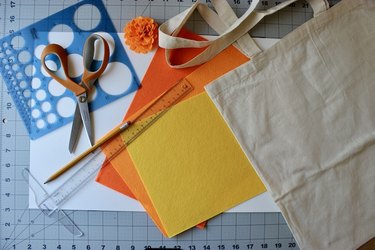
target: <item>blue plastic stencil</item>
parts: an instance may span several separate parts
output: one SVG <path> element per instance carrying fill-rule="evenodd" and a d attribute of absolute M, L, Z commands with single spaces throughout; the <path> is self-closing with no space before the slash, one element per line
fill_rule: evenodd
<path fill-rule="evenodd" d="M 101 0 L 85 0 L 48 17 L 0 40 L 0 71 L 23 121 L 29 133 L 31 139 L 36 139 L 72 121 L 74 113 L 75 97 L 71 92 L 58 84 L 41 68 L 40 55 L 44 47 L 49 43 L 58 43 L 66 49 L 74 65 L 82 66 L 82 51 L 85 40 L 92 32 L 97 32 L 105 37 L 112 48 L 107 70 L 95 85 L 95 91 L 90 106 L 90 111 L 93 111 L 122 97 L 138 89 L 140 82 L 117 34 L 114 26 Z M 71 76 L 78 82 L 81 76 L 80 67 L 73 67 Z M 117 89 L 110 86 L 107 82 L 119 79 Z M 79 26 L 74 22 L 76 18 L 80 19 Z M 87 19 L 87 22 L 82 22 L 82 19 Z"/>

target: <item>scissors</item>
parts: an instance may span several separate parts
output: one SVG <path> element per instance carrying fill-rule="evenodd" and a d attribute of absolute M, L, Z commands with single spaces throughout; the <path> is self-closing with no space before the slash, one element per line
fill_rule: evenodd
<path fill-rule="evenodd" d="M 83 59 L 84 71 L 81 80 L 78 84 L 70 78 L 68 72 L 68 55 L 64 48 L 57 44 L 49 44 L 44 49 L 41 56 L 41 61 L 44 68 L 52 78 L 74 93 L 77 100 L 70 137 L 69 146 L 69 153 L 73 152 L 78 140 L 79 134 L 83 125 L 90 142 L 91 146 L 94 145 L 94 137 L 88 105 L 88 98 L 93 86 L 94 82 L 102 75 L 108 64 L 109 58 L 109 46 L 106 40 L 98 34 L 91 34 L 86 41 L 83 48 Z M 97 70 L 93 71 L 92 70 L 97 41 L 100 41 L 99 46 L 103 46 L 103 58 L 101 58 L 101 65 Z M 46 60 L 52 56 L 57 57 L 57 65 L 60 65 L 58 70 L 52 69 L 46 65 Z"/>

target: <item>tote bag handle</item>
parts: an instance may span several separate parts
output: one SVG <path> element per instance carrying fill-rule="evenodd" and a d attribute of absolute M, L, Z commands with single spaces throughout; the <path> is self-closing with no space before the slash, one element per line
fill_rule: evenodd
<path fill-rule="evenodd" d="M 215 12 L 206 5 L 196 2 L 189 8 L 168 20 L 159 27 L 159 46 L 166 49 L 166 60 L 169 66 L 173 68 L 184 68 L 199 65 L 211 59 L 231 44 L 237 41 L 237 46 L 249 57 L 253 56 L 261 51 L 255 42 L 247 33 L 251 29 L 265 17 L 278 11 L 297 1 L 298 0 L 287 0 L 273 7 L 263 11 L 254 11 L 260 0 L 253 0 L 248 10 L 239 18 L 237 18 L 228 3 L 224 0 L 210 0 L 218 13 Z M 216 39 L 208 41 L 199 41 L 176 37 L 176 36 L 196 9 L 210 27 L 220 34 Z M 203 48 L 206 47 L 204 51 L 185 63 L 176 65 L 171 64 L 170 59 L 170 50 L 178 48 Z M 314 12 L 315 17 L 330 7 L 326 0 L 308 0 Z"/>

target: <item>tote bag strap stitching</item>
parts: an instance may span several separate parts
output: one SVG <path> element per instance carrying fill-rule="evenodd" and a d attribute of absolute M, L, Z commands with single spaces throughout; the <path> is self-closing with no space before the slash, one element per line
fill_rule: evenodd
<path fill-rule="evenodd" d="M 250 29 L 256 25 L 264 16 L 269 15 L 283 8 L 296 1 L 297 0 L 288 0 L 274 7 L 264 11 L 256 12 L 254 11 L 255 7 L 259 0 L 254 0 L 245 14 L 239 18 L 222 34 L 216 39 L 212 41 L 197 41 L 175 37 L 175 36 L 195 10 L 196 9 L 202 13 L 205 7 L 201 7 L 202 4 L 196 2 L 193 6 L 162 24 L 159 28 L 159 45 L 167 49 L 166 52 L 166 58 L 168 63 L 171 67 L 178 68 L 188 67 L 200 64 L 212 58 L 221 51 L 238 39 Z M 179 48 L 187 48 L 189 47 L 208 47 L 203 52 L 191 60 L 181 65 L 170 65 L 168 49 Z M 325 0 L 308 0 L 314 2 L 325 2 Z M 314 4 L 314 6 L 327 6 L 324 4 L 319 4 L 321 5 Z M 223 0 L 215 0 L 218 1 L 225 1 Z"/>

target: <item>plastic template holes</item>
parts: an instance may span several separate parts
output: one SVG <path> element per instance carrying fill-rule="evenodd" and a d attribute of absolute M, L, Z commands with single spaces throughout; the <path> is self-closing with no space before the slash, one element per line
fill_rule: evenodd
<path fill-rule="evenodd" d="M 18 64 L 14 64 L 13 66 L 12 64 L 12 70 L 14 71 L 18 71 L 19 69 L 19 65 Z"/>
<path fill-rule="evenodd" d="M 30 64 L 26 66 L 25 69 L 25 75 L 29 77 L 30 77 L 34 74 L 35 70 L 36 70 L 34 65 Z"/>
<path fill-rule="evenodd" d="M 123 93 L 130 87 L 133 80 L 132 74 L 128 67 L 124 64 L 119 62 L 112 62 L 114 63 L 109 63 L 106 70 L 103 74 L 99 80 L 99 84 L 103 91 L 111 95 L 119 95 Z"/>
<path fill-rule="evenodd" d="M 49 43 L 53 43 L 61 45 L 64 49 L 65 48 L 69 47 L 72 43 L 74 39 L 74 34 L 72 28 L 67 25 L 63 24 L 59 24 L 55 26 L 54 26 L 49 33 L 48 36 Z M 64 36 L 63 38 L 62 40 L 62 36 Z"/>
<path fill-rule="evenodd" d="M 24 75 L 20 72 L 19 71 L 16 75 L 16 79 L 19 80 L 21 80 L 22 79 Z"/>
<path fill-rule="evenodd" d="M 13 48 L 13 49 L 17 50 L 22 49 L 25 45 L 25 39 L 21 36 L 16 36 L 14 37 L 13 37 L 11 41 L 11 45 Z"/>
<path fill-rule="evenodd" d="M 36 105 L 36 101 L 33 99 L 29 100 L 28 103 L 29 107 L 31 107 L 31 108 L 35 106 Z"/>
<path fill-rule="evenodd" d="M 109 94 L 122 93 L 118 95 L 107 94 L 98 84 L 89 95 L 90 100 L 96 99 L 90 104 L 91 112 L 112 102 L 136 89 L 136 75 L 134 75 L 133 67 L 122 45 L 121 40 L 112 22 L 107 22 L 110 18 L 102 1 L 96 1 L 82 0 L 49 16 L 48 18 L 42 19 L 23 29 L 0 39 L 0 64 L 2 68 L 1 77 L 6 78 L 5 82 L 23 121 L 32 139 L 37 139 L 70 122 L 76 106 L 76 100 L 72 92 L 52 78 L 49 70 L 45 70 L 41 63 L 41 55 L 46 46 L 51 43 L 59 44 L 67 51 L 70 68 L 68 72 L 76 83 L 83 74 L 82 50 L 85 39 L 92 33 L 100 31 L 99 34 L 107 40 L 110 48 L 110 62 L 121 62 L 128 66 L 133 76 L 130 87 L 124 87 L 123 81 L 116 83 L 124 89 L 103 87 Z M 92 70 L 99 65 L 102 58 L 103 52 L 101 44 L 97 40 Z M 56 75 L 64 79 L 61 75 L 61 63 L 54 60 L 46 60 L 49 68 L 54 70 Z M 31 115 L 34 109 L 40 110 L 40 116 L 35 118 Z M 68 105 L 72 106 L 70 111 Z M 55 114 L 50 116 L 47 120 L 49 114 Z M 59 103 L 59 112 L 57 109 Z M 63 97 L 63 101 L 59 102 Z M 37 120 L 39 123 L 37 128 Z"/>
<path fill-rule="evenodd" d="M 89 4 L 85 4 L 77 8 L 74 14 L 74 22 L 77 26 L 79 28 L 86 31 L 91 30 L 97 27 L 99 24 L 101 20 L 101 14 L 97 7 L 93 5 Z"/>
<path fill-rule="evenodd" d="M 46 125 L 44 120 L 40 119 L 36 122 L 36 125 L 39 130 L 40 129 L 44 128 L 45 126 Z"/>
<path fill-rule="evenodd" d="M 43 51 L 46 46 L 47 45 L 41 45 L 37 46 L 34 50 L 34 54 L 36 58 L 41 59 L 41 55 Z"/>
<path fill-rule="evenodd" d="M 33 78 L 31 82 L 31 85 L 33 89 L 37 89 L 40 88 L 41 84 L 41 80 L 38 78 Z"/>
<path fill-rule="evenodd" d="M 56 108 L 59 115 L 66 118 L 69 117 L 71 117 L 74 113 L 76 104 L 72 98 L 68 97 L 62 97 L 57 103 L 57 104 Z"/>
<path fill-rule="evenodd" d="M 25 89 L 23 92 L 23 96 L 26 98 L 30 98 L 31 96 L 31 91 L 29 89 Z"/>
<path fill-rule="evenodd" d="M 48 102 L 43 102 L 41 106 L 42 111 L 45 112 L 49 112 L 51 109 L 51 104 Z"/>
<path fill-rule="evenodd" d="M 47 117 L 47 122 L 50 124 L 52 124 L 56 122 L 57 120 L 57 116 L 55 114 L 51 113 L 52 114 L 48 114 Z"/>
<path fill-rule="evenodd" d="M 24 89 L 28 86 L 27 85 L 26 81 L 21 81 L 19 84 L 20 88 Z"/>
<path fill-rule="evenodd" d="M 59 96 L 63 95 L 66 90 L 66 88 L 55 80 L 56 79 L 52 79 L 49 83 L 48 86 L 48 90 L 51 95 L 55 96 Z"/>
<path fill-rule="evenodd" d="M 41 114 L 41 113 L 39 109 L 33 109 L 31 113 L 31 114 L 33 118 L 38 118 Z"/>
<path fill-rule="evenodd" d="M 23 51 L 22 51 L 18 54 L 18 58 L 19 62 L 23 63 L 24 64 L 25 64 L 31 61 L 32 56 L 31 56 L 30 52 L 29 52 L 25 50 Z"/>
<path fill-rule="evenodd" d="M 41 89 L 39 89 L 36 93 L 36 99 L 40 101 L 43 101 L 46 97 L 47 95 L 45 90 Z"/>
<path fill-rule="evenodd" d="M 81 55 L 77 54 L 72 54 L 68 55 L 68 72 L 69 76 L 74 78 L 79 76 L 82 75 L 84 70 L 83 65 L 83 59 Z"/>

